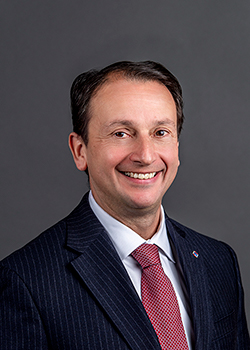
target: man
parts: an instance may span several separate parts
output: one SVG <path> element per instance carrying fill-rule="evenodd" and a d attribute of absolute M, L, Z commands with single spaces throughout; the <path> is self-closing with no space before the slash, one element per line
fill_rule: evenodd
<path fill-rule="evenodd" d="M 77 77 L 71 89 L 72 115 L 74 131 L 70 134 L 69 144 L 77 169 L 87 172 L 91 190 L 72 213 L 24 247 L 1 262 L 1 292 L 0 349 L 114 349 L 153 350 L 157 349 L 240 350 L 250 349 L 244 309 L 243 291 L 236 257 L 230 246 L 199 234 L 170 219 L 161 206 L 163 196 L 175 178 L 179 166 L 178 149 L 178 140 L 183 121 L 181 88 L 176 78 L 160 64 L 149 62 L 118 62 L 99 71 L 90 71 Z M 154 262 L 144 267 L 142 260 L 150 259 L 154 255 Z"/>

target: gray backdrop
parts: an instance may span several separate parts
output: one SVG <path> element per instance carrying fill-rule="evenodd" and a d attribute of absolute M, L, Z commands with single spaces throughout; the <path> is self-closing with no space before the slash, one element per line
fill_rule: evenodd
<path fill-rule="evenodd" d="M 179 78 L 184 91 L 186 119 L 180 141 L 181 166 L 176 180 L 164 199 L 165 208 L 172 217 L 186 225 L 217 239 L 226 241 L 234 248 L 238 255 L 246 297 L 246 304 L 249 321 L 250 317 L 249 232 L 250 228 L 249 201 L 250 155 L 249 141 L 250 119 L 250 68 L 250 2 L 238 0 L 187 1 L 149 0 L 90 0 L 46 0 L 36 1 L 0 0 L 0 26 L 1 48 L 0 60 L 1 78 L 0 130 L 1 152 L 1 203 L 0 258 L 4 257 L 27 242 L 71 211 L 88 187 L 85 175 L 76 170 L 67 145 L 67 137 L 71 129 L 69 105 L 69 87 L 77 74 L 94 67 L 101 67 L 118 60 L 155 60 L 164 64 Z"/>

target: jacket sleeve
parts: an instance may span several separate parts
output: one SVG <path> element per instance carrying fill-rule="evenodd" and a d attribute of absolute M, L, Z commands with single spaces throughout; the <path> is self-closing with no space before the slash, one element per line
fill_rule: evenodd
<path fill-rule="evenodd" d="M 39 313 L 30 293 L 23 280 L 13 271 L 3 266 L 0 266 L 0 349 L 3 350 L 22 349 L 29 350 L 48 349 L 48 346 L 45 333 Z"/>
<path fill-rule="evenodd" d="M 250 350 L 250 342 L 245 312 L 244 301 L 244 293 L 242 285 L 239 267 L 236 255 L 232 248 L 228 246 L 231 252 L 234 262 L 237 280 L 238 286 L 238 305 L 237 326 L 237 345 L 236 349 L 239 350 Z"/>

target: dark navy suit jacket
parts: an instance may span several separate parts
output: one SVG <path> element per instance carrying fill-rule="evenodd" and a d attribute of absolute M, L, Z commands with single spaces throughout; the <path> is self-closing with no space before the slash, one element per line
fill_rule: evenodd
<path fill-rule="evenodd" d="M 161 350 L 157 337 L 140 300 L 117 253 L 104 229 L 90 208 L 86 194 L 78 207 L 67 217 L 43 233 L 23 248 L 9 256 L 0 263 L 0 350 L 18 349 L 99 350 L 103 349 L 112 350 L 130 349 L 137 350 Z M 245 350 L 250 348 L 243 302 L 243 293 L 236 256 L 231 248 L 225 244 L 199 234 L 168 218 L 166 222 L 168 232 L 176 249 L 182 268 L 190 301 L 195 337 L 195 350 Z M 195 258 L 193 251 L 200 255 Z"/>

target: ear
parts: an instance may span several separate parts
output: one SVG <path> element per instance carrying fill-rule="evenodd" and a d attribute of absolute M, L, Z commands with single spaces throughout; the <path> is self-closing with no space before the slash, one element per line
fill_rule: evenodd
<path fill-rule="evenodd" d="M 69 147 L 71 151 L 73 158 L 77 168 L 81 171 L 85 171 L 87 168 L 86 150 L 86 146 L 81 137 L 82 136 L 80 136 L 74 132 L 72 132 L 69 136 Z"/>
<path fill-rule="evenodd" d="M 178 149 L 178 168 L 180 166 L 180 162 L 179 151 L 179 140 L 177 145 Z"/>

